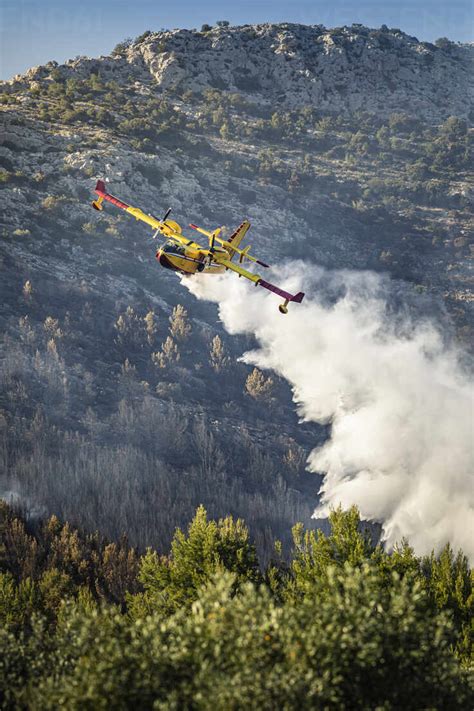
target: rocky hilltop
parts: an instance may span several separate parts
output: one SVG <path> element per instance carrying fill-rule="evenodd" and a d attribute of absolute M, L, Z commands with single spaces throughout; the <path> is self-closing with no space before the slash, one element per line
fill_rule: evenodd
<path fill-rule="evenodd" d="M 118 51 L 115 57 L 96 60 L 80 58 L 61 66 L 62 77 L 83 77 L 100 68 L 101 73 L 111 79 L 132 71 L 139 82 L 153 77 L 163 92 L 172 91 L 216 89 L 231 92 L 242 92 L 270 105 L 292 108 L 310 105 L 329 112 L 371 111 L 383 117 L 400 110 L 433 121 L 440 121 L 452 115 L 472 118 L 474 90 L 474 47 L 440 40 L 437 45 L 421 41 L 396 29 L 370 29 L 360 25 L 330 29 L 320 25 L 264 24 L 239 27 L 216 27 L 204 32 L 181 30 L 150 33 Z M 11 87 L 46 76 L 47 69 L 39 67 L 11 81 Z"/>
<path fill-rule="evenodd" d="M 275 535 L 285 536 L 295 519 L 308 521 L 316 502 L 317 483 L 304 470 L 305 455 L 326 432 L 298 425 L 288 387 L 235 360 L 251 342 L 227 337 L 218 324 L 215 307 L 191 299 L 174 275 L 156 266 L 153 244 L 145 229 L 111 207 L 99 215 L 89 207 L 96 178 L 106 178 L 112 193 L 157 215 L 170 206 L 177 222 L 234 228 L 245 216 L 252 222 L 251 245 L 262 260 L 273 263 L 296 258 L 333 268 L 368 269 L 389 273 L 418 310 L 440 309 L 457 338 L 468 344 L 472 333 L 472 265 L 474 214 L 470 113 L 472 47 L 441 41 L 432 46 L 396 30 L 353 27 L 333 29 L 282 24 L 149 33 L 116 47 L 111 57 L 73 59 L 62 66 L 52 62 L 1 84 L 0 187 L 0 325 L 4 338 L 0 411 L 0 487 L 39 508 L 114 536 L 126 529 L 134 543 L 161 545 L 178 524 L 190 519 L 197 504 L 204 503 L 213 517 L 233 512 L 246 518 L 262 546 Z"/>

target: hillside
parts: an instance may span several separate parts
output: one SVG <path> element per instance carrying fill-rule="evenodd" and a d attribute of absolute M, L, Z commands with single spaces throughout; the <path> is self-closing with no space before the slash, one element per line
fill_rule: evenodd
<path fill-rule="evenodd" d="M 330 268 L 371 269 L 404 281 L 417 309 L 439 312 L 460 341 L 468 344 L 472 330 L 472 247 L 474 191 L 470 145 L 472 47 L 442 41 L 436 46 L 387 28 L 372 30 L 358 26 L 329 30 L 292 24 L 151 33 L 118 46 L 111 57 L 77 58 L 61 66 L 51 63 L 1 84 L 2 135 L 0 149 L 2 314 L 1 489 L 26 506 L 117 537 L 125 530 L 134 545 L 166 546 L 176 525 L 185 523 L 200 502 L 214 515 L 243 515 L 266 557 L 274 534 L 286 539 L 295 520 L 310 522 L 320 479 L 303 471 L 307 452 L 326 437 L 326 427 L 298 423 L 287 384 L 271 374 L 255 372 L 236 358 L 253 345 L 251 337 L 228 338 L 218 323 L 215 306 L 194 301 L 173 274 L 160 270 L 154 259 L 155 246 L 143 229 L 111 209 L 98 216 L 89 206 L 96 177 L 106 178 L 113 193 L 158 215 L 170 205 L 177 222 L 234 228 L 245 216 L 252 222 L 251 245 L 266 262 L 298 257 Z"/>

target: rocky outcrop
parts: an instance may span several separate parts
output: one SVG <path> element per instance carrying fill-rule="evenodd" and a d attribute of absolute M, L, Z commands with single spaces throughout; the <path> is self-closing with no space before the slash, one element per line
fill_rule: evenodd
<path fill-rule="evenodd" d="M 208 32 L 181 30 L 151 33 L 111 57 L 92 59 L 81 57 L 59 66 L 52 62 L 45 66 L 31 69 L 24 75 L 3 83 L 4 90 L 46 78 L 54 69 L 62 75 L 81 78 L 99 70 L 103 78 L 127 81 L 131 75 L 139 81 L 155 80 L 158 88 L 166 92 L 200 91 L 210 88 L 249 95 L 261 102 L 290 108 L 307 105 L 329 112 L 369 111 L 384 116 L 396 111 L 403 111 L 436 123 L 451 115 L 472 119 L 473 93 L 474 45 L 461 45 L 445 41 L 436 46 L 405 34 L 399 30 L 385 28 L 374 30 L 358 25 L 327 30 L 323 25 L 307 26 L 292 24 L 263 24 L 237 27 L 216 27 Z"/>
<path fill-rule="evenodd" d="M 401 110 L 436 121 L 453 114 L 467 117 L 472 109 L 473 90 L 472 75 L 474 52 L 473 46 L 448 44 L 442 47 L 420 41 L 397 30 L 372 30 L 358 25 L 329 30 L 321 26 L 307 26 L 284 24 L 215 29 L 204 34 L 184 30 L 153 34 L 127 50 L 126 57 L 134 64 L 139 56 L 162 88 L 199 89 L 211 88 L 256 95 L 273 104 L 283 104 L 289 107 L 311 105 L 326 111 L 350 112 L 362 109 L 382 115 Z"/>

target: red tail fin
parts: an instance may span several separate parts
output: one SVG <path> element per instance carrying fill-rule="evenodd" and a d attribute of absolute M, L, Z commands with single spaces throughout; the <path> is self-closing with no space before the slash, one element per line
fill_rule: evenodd
<path fill-rule="evenodd" d="M 105 184 L 103 180 L 98 180 L 95 188 L 95 192 L 97 192 L 99 194 L 107 194 L 107 192 Z"/>
<path fill-rule="evenodd" d="M 299 292 L 290 300 L 297 303 L 301 303 L 305 295 L 303 292 Z"/>
<path fill-rule="evenodd" d="M 130 206 L 107 192 L 106 186 L 103 180 L 98 180 L 96 184 L 95 191 L 99 197 L 99 198 L 93 205 L 95 209 L 101 210 L 101 203 L 103 199 L 109 202 L 122 209 L 126 209 Z"/>

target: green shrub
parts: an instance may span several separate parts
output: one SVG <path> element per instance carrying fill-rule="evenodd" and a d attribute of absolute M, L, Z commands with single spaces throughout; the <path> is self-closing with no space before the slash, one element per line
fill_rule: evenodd
<path fill-rule="evenodd" d="M 129 37 L 120 42 L 116 45 L 112 51 L 112 56 L 119 56 L 123 55 L 128 48 L 132 45 L 133 41 L 134 40 L 130 37 Z"/>

